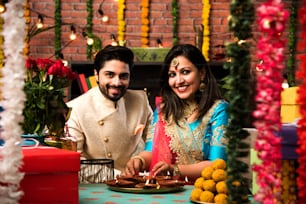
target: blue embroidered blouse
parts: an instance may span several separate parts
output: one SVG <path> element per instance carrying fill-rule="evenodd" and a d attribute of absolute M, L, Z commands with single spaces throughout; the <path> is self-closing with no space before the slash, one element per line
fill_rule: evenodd
<path fill-rule="evenodd" d="M 176 133 L 182 136 L 175 136 L 171 137 L 172 140 L 179 139 L 179 143 L 174 144 L 184 143 L 192 137 L 196 137 L 195 136 L 196 129 L 199 133 L 199 138 L 201 146 L 202 160 L 208 160 L 212 161 L 218 158 L 226 160 L 226 140 L 224 136 L 225 130 L 228 123 L 228 115 L 227 111 L 228 103 L 223 100 L 218 100 L 214 105 L 203 118 L 199 118 L 199 119 L 191 123 L 181 123 L 187 127 L 188 131 L 185 131 L 178 127 Z M 154 130 L 155 125 L 158 119 L 158 113 L 157 108 L 154 112 L 154 119 L 153 119 L 150 127 L 149 134 L 146 141 L 145 147 L 145 151 L 152 151 L 153 144 Z M 193 149 L 192 145 L 180 145 L 179 149 L 180 148 L 184 147 Z M 198 142 L 199 141 L 194 141 L 193 145 Z M 188 153 L 184 150 L 186 153 L 188 158 Z"/>

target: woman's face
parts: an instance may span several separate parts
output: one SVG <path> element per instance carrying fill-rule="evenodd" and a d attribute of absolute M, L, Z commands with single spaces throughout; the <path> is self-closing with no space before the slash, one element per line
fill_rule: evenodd
<path fill-rule="evenodd" d="M 113 101 L 118 101 L 125 93 L 129 85 L 130 79 L 130 70 L 129 65 L 121 61 L 117 60 L 112 60 L 104 62 L 104 67 L 100 68 L 99 74 L 95 72 L 96 78 L 99 83 L 99 87 L 103 95 Z"/>
<path fill-rule="evenodd" d="M 198 91 L 200 84 L 201 80 L 203 80 L 205 75 L 205 73 L 204 69 L 200 72 L 188 59 L 183 56 L 179 56 L 175 58 L 174 58 L 171 63 L 169 68 L 168 75 L 168 81 L 169 85 L 173 91 L 180 99 L 187 100 L 193 100 L 196 92 Z"/>

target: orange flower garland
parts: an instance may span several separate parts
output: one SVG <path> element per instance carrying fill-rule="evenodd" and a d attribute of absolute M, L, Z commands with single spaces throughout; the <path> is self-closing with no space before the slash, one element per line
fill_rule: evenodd
<path fill-rule="evenodd" d="M 149 38 L 148 40 L 149 34 L 149 6 L 150 0 L 142 0 L 141 5 L 141 11 L 142 9 L 141 18 L 141 41 L 142 47 L 148 47 L 149 43 Z"/>
<path fill-rule="evenodd" d="M 295 169 L 296 163 L 295 165 L 295 160 L 282 160 L 282 170 L 281 183 L 282 181 L 281 200 L 285 203 L 295 203 L 296 201 L 296 195 L 295 182 L 296 178 L 295 173 Z"/>
<path fill-rule="evenodd" d="M 125 32 L 126 26 L 124 14 L 125 12 L 125 0 L 118 0 L 118 9 L 117 13 L 118 23 L 118 41 L 124 41 L 125 36 Z"/>
<path fill-rule="evenodd" d="M 203 40 L 202 51 L 204 56 L 207 62 L 208 61 L 210 60 L 209 57 L 210 38 L 209 20 L 210 10 L 211 6 L 209 0 L 202 0 L 203 7 L 202 12 L 202 23 L 204 27 L 203 36 Z"/>
<path fill-rule="evenodd" d="M 29 0 L 28 0 L 25 2 L 24 11 L 24 16 L 25 22 L 27 26 L 26 27 L 26 33 L 29 33 L 30 27 L 30 25 L 29 25 L 31 21 L 30 15 L 30 11 Z M 28 56 L 29 52 L 29 40 L 30 42 L 29 36 L 26 36 L 25 40 L 24 55 L 27 56 Z"/>

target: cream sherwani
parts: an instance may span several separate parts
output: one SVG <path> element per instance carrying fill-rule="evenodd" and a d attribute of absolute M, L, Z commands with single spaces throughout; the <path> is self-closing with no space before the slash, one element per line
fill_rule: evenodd
<path fill-rule="evenodd" d="M 104 97 L 98 87 L 94 87 L 84 94 L 68 102 L 67 105 L 73 108 L 68 122 L 69 132 L 72 137 L 76 138 L 78 145 L 78 150 L 81 154 L 81 157 L 88 159 L 109 158 L 113 159 L 115 164 L 115 168 L 121 170 L 124 168 L 127 162 L 132 156 L 137 154 L 144 149 L 144 144 L 147 127 L 151 120 L 152 116 L 152 110 L 150 106 L 145 92 L 141 90 L 128 90 L 124 96 L 118 101 L 116 107 L 114 102 Z M 142 127 L 145 127 L 142 132 Z"/>

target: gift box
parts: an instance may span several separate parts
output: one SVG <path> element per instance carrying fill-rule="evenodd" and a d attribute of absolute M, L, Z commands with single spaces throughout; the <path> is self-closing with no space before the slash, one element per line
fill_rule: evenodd
<path fill-rule="evenodd" d="M 283 125 L 281 128 L 281 132 L 278 134 L 282 137 L 281 144 L 282 159 L 285 160 L 297 160 L 298 156 L 297 152 L 296 152 L 298 136 L 297 135 L 297 129 L 295 125 Z"/>
<path fill-rule="evenodd" d="M 281 94 L 281 117 L 282 123 L 290 123 L 297 119 L 301 116 L 299 110 L 299 104 L 297 104 L 298 93 L 298 87 L 291 87 L 283 90 Z"/>
<path fill-rule="evenodd" d="M 32 204 L 37 203 L 42 203 L 46 204 L 51 203 L 66 203 L 73 204 L 78 203 L 78 173 L 80 169 L 80 154 L 72 151 L 49 147 L 40 147 L 36 148 L 25 148 L 22 150 L 23 154 L 23 165 L 20 171 L 26 173 L 20 184 L 21 189 L 24 193 L 23 197 L 21 198 L 20 203 L 30 203 Z"/>

